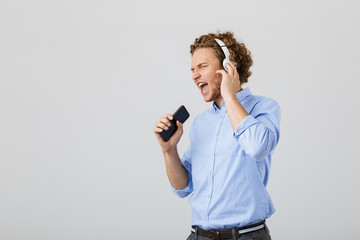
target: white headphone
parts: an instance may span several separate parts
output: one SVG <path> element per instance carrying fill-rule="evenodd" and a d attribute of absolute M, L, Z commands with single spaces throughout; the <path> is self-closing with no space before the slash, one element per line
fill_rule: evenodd
<path fill-rule="evenodd" d="M 228 49 L 224 43 L 225 42 L 223 42 L 219 39 L 215 38 L 215 40 L 221 48 L 225 56 L 225 59 L 224 59 L 222 64 L 224 69 L 225 69 L 226 72 L 228 72 L 228 70 L 226 66 L 226 62 L 227 64 L 230 60 L 229 59 L 230 54 Z"/>

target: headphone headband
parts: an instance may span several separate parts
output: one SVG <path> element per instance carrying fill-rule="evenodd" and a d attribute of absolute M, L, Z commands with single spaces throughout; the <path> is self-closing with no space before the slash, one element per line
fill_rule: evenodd
<path fill-rule="evenodd" d="M 228 70 L 226 66 L 226 63 L 230 61 L 229 59 L 230 55 L 229 51 L 225 44 L 224 43 L 224 42 L 219 39 L 215 38 L 215 40 L 217 43 L 221 48 L 225 56 L 225 59 L 223 61 L 223 69 L 224 67 L 225 71 L 229 71 Z"/>

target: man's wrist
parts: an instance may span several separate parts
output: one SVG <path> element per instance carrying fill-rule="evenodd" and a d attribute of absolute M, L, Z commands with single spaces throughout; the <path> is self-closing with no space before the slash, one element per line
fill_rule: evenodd
<path fill-rule="evenodd" d="M 235 101 L 233 100 L 237 101 L 236 93 L 229 93 L 231 94 L 227 94 L 223 96 L 225 103 L 231 101 Z"/>
<path fill-rule="evenodd" d="M 176 147 L 165 148 L 167 149 L 163 148 L 162 151 L 164 155 L 166 154 L 169 155 L 176 153 L 177 153 L 177 147 L 175 146 Z"/>

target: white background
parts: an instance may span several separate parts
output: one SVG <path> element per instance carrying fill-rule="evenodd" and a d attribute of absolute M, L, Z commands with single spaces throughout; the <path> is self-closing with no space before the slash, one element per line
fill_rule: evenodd
<path fill-rule="evenodd" d="M 267 221 L 274 240 L 321 239 L 356 239 L 360 212 L 359 140 L 360 128 L 359 100 L 360 22 L 359 1 L 210 1 L 187 1 L 43 0 L 0 0 L 0 240 L 145 239 L 185 239 L 190 231 L 191 211 L 186 199 L 181 199 L 172 193 L 166 176 L 161 151 L 152 131 L 159 117 L 183 104 L 188 108 L 191 117 L 185 125 L 185 132 L 179 146 L 179 153 L 183 153 L 189 142 L 187 137 L 190 124 L 195 116 L 212 105 L 203 101 L 201 95 L 191 80 L 189 47 L 196 37 L 211 32 L 231 30 L 252 51 L 254 63 L 248 85 L 254 94 L 271 97 L 278 101 L 282 110 L 281 135 L 279 144 L 275 152 L 268 189 L 278 211 Z"/>

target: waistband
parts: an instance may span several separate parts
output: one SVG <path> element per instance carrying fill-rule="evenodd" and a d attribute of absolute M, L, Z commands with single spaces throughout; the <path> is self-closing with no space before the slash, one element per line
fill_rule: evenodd
<path fill-rule="evenodd" d="M 201 228 L 196 226 L 192 226 L 192 232 L 200 236 L 209 237 L 207 238 L 214 239 L 225 239 L 238 238 L 243 234 L 259 230 L 265 228 L 266 224 L 264 219 L 263 221 L 253 224 L 242 227 L 238 227 L 229 229 L 207 230 L 205 230 Z"/>

